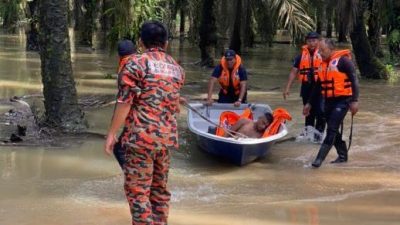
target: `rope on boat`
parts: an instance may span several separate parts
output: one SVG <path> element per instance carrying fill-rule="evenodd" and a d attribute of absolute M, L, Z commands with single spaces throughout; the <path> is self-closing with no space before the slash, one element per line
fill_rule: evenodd
<path fill-rule="evenodd" d="M 208 118 L 206 117 L 200 112 L 188 104 L 188 103 L 184 102 L 186 103 L 182 103 L 185 107 L 193 112 L 199 116 L 206 121 L 215 126 L 218 127 L 222 128 L 228 135 L 234 138 L 239 138 L 237 137 L 245 138 L 249 138 L 249 137 L 241 133 L 234 131 L 231 130 L 216 123 L 212 121 Z"/>

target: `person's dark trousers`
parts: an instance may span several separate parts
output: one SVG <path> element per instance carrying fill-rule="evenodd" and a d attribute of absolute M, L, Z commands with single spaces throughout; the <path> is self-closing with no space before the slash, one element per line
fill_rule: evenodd
<path fill-rule="evenodd" d="M 342 136 L 339 131 L 339 128 L 347 113 L 349 109 L 349 104 L 347 98 L 332 98 L 334 99 L 329 99 L 325 101 L 325 114 L 327 121 L 327 134 L 320 149 L 316 159 L 313 164 L 314 167 L 319 167 L 334 144 L 338 145 L 340 143 L 345 142 L 342 140 Z"/>
<path fill-rule="evenodd" d="M 238 100 L 239 96 L 238 95 L 230 94 L 224 94 L 221 89 L 218 95 L 219 97 L 217 102 L 220 103 L 234 103 Z M 247 103 L 247 92 L 246 92 L 243 98 L 241 103 Z"/>
<path fill-rule="evenodd" d="M 323 133 L 324 131 L 326 122 L 324 112 L 324 101 L 322 97 L 321 92 L 320 90 L 317 90 L 318 96 L 317 96 L 313 98 L 312 97 L 310 114 L 309 115 L 305 117 L 305 126 L 311 126 L 316 128 L 319 132 Z M 310 96 L 312 90 L 312 86 L 311 85 L 307 83 L 303 83 L 301 87 L 301 95 L 303 102 L 304 106 L 307 102 Z"/>
<path fill-rule="evenodd" d="M 121 143 L 121 138 L 119 138 L 117 144 L 116 142 L 113 149 L 113 153 L 115 157 L 118 162 L 118 163 L 122 170 L 123 168 L 123 166 L 126 160 L 125 159 L 125 154 L 126 152 L 122 144 Z"/>

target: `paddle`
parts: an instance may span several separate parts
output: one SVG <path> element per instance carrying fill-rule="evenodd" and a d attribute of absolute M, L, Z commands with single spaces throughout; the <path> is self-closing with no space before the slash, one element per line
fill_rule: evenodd
<path fill-rule="evenodd" d="M 236 139 L 239 137 L 245 138 L 249 138 L 249 137 L 241 133 L 234 131 L 231 130 L 218 124 L 217 124 L 209 119 L 210 118 L 205 117 L 204 115 L 194 108 L 187 103 L 185 102 L 181 102 L 181 104 L 185 106 L 185 107 L 193 112 L 199 116 L 206 121 L 217 127 L 219 127 L 225 131 L 228 135 Z"/>

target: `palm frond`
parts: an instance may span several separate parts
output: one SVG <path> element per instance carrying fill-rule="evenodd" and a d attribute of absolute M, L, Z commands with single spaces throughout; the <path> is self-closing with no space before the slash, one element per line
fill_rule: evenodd
<path fill-rule="evenodd" d="M 303 39 L 304 34 L 310 31 L 315 27 L 315 23 L 306 10 L 308 5 L 307 1 L 303 0 L 269 0 L 274 15 L 272 16 L 276 17 L 278 22 L 283 28 L 288 30 L 293 40 L 295 41 Z"/>
<path fill-rule="evenodd" d="M 112 6 L 110 9 L 106 10 L 106 14 L 115 18 L 113 26 L 109 32 L 108 37 L 110 44 L 111 50 L 115 46 L 117 41 L 122 38 L 135 39 L 138 37 L 141 24 L 146 21 L 152 19 L 162 20 L 165 14 L 165 10 L 162 6 L 167 0 L 112 0 Z"/>

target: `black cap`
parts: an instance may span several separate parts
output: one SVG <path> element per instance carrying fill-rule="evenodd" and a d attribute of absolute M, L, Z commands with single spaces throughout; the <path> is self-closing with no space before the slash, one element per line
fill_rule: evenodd
<path fill-rule="evenodd" d="M 152 47 L 161 47 L 165 44 L 168 39 L 168 32 L 164 24 L 161 22 L 153 20 L 148 21 L 142 24 L 140 33 L 140 37 L 142 41 L 147 48 Z"/>
<path fill-rule="evenodd" d="M 120 57 L 132 54 L 136 51 L 134 43 L 130 40 L 126 39 L 121 41 L 118 43 L 118 53 Z"/>
<path fill-rule="evenodd" d="M 229 49 L 227 50 L 226 51 L 224 55 L 226 59 L 231 59 L 235 58 L 236 54 L 234 50 Z"/>
<path fill-rule="evenodd" d="M 317 39 L 321 36 L 316 32 L 309 32 L 306 36 L 305 38 L 306 40 L 309 39 Z"/>

